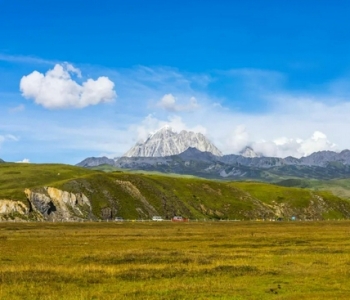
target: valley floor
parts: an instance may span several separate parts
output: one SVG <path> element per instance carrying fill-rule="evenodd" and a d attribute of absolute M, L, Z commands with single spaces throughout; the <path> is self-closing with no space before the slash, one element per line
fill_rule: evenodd
<path fill-rule="evenodd" d="M 224 223 L 217 222 L 193 223 L 149 222 L 141 223 L 0 223 L 0 299 L 309 299 L 350 299 L 350 221 L 325 222 L 246 222 Z"/>

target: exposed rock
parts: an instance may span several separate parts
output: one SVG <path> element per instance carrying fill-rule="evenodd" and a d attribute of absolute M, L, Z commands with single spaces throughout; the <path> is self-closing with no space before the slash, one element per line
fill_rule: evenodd
<path fill-rule="evenodd" d="M 75 194 L 60 190 L 52 187 L 47 187 L 47 192 L 50 198 L 58 202 L 62 201 L 66 204 L 72 206 L 70 207 L 75 207 L 76 205 L 81 206 L 86 205 L 90 207 L 91 206 L 89 200 L 83 193 L 79 193 Z"/>
<path fill-rule="evenodd" d="M 37 192 L 33 192 L 29 189 L 25 189 L 25 193 L 30 204 L 31 210 L 35 211 L 40 213 L 44 218 L 48 216 L 53 212 L 57 210 L 50 198 L 45 194 Z"/>
<path fill-rule="evenodd" d="M 87 217 L 91 210 L 91 205 L 89 200 L 84 194 L 80 193 L 76 194 L 50 187 L 48 187 L 39 191 L 33 191 L 29 189 L 25 189 L 25 193 L 33 211 L 39 212 L 43 217 L 44 219 L 51 220 L 74 220 Z"/>
<path fill-rule="evenodd" d="M 194 147 L 201 151 L 205 152 L 209 152 L 220 157 L 223 154 L 202 134 L 183 130 L 179 133 L 174 132 L 170 127 L 166 126 L 155 133 L 149 136 L 146 141 L 142 143 L 138 143 L 126 153 L 125 152 L 124 156 L 129 157 L 161 157 L 175 155 L 182 153 L 190 147 Z"/>
<path fill-rule="evenodd" d="M 101 215 L 102 219 L 107 220 L 111 220 L 114 216 L 115 213 L 114 213 L 113 209 L 109 207 L 106 207 L 101 209 Z"/>
<path fill-rule="evenodd" d="M 28 214 L 29 212 L 29 208 L 23 203 L 19 201 L 7 200 L 2 199 L 1 201 L 0 199 L 0 220 L 4 220 L 8 219 L 9 216 L 13 216 L 16 218 L 21 217 L 25 218 Z"/>

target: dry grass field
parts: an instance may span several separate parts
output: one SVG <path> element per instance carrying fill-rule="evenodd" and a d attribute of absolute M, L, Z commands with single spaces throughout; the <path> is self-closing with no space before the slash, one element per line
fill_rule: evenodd
<path fill-rule="evenodd" d="M 309 299 L 350 299 L 350 221 L 334 221 L 330 222 L 238 222 L 176 223 L 164 222 L 80 223 L 0 223 L 0 299 Z"/>

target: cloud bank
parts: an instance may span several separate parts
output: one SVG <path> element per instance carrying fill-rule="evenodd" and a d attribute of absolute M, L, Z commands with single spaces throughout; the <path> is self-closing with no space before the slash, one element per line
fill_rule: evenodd
<path fill-rule="evenodd" d="M 117 96 L 114 88 L 114 84 L 109 78 L 104 76 L 100 77 L 96 80 L 88 79 L 80 84 L 71 77 L 75 75 L 76 77 L 81 78 L 81 71 L 70 64 L 64 63 L 66 64 L 57 64 L 45 74 L 35 71 L 26 76 L 23 76 L 20 82 L 20 89 L 24 97 L 28 99 L 33 99 L 38 104 L 46 108 L 51 109 L 76 108 L 83 108 L 91 105 L 95 105 L 100 103 L 113 101 Z"/>
<path fill-rule="evenodd" d="M 325 134 L 319 131 L 315 131 L 311 136 L 306 139 L 281 137 L 272 141 L 262 141 L 249 143 L 256 152 L 261 153 L 266 156 L 277 157 L 284 157 L 291 156 L 299 158 L 303 156 L 307 156 L 315 152 L 327 150 L 336 150 L 336 144 L 330 142 Z"/>

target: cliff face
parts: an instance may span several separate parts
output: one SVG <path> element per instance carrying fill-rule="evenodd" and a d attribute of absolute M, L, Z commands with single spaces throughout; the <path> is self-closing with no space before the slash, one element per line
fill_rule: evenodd
<path fill-rule="evenodd" d="M 0 220 L 6 220 L 8 215 L 12 215 L 15 219 L 19 217 L 19 216 L 23 216 L 28 215 L 29 211 L 29 208 L 23 203 L 19 201 L 7 200 L 4 199 L 0 200 Z"/>
<path fill-rule="evenodd" d="M 0 220 L 51 220 L 49 221 L 60 220 L 70 221 L 90 218 L 91 206 L 89 199 L 82 193 L 78 193 L 76 194 L 50 187 L 46 187 L 38 191 L 33 191 L 29 189 L 25 189 L 25 193 L 28 201 L 28 207 L 23 202 L 10 200 L 0 200 Z"/>
<path fill-rule="evenodd" d="M 76 194 L 50 187 L 46 187 L 43 191 L 37 192 L 26 188 L 25 193 L 30 204 L 31 210 L 38 212 L 42 215 L 43 219 L 48 220 L 73 220 L 84 219 L 88 217 L 91 211 L 91 205 L 89 200 L 84 194 L 80 193 Z"/>

